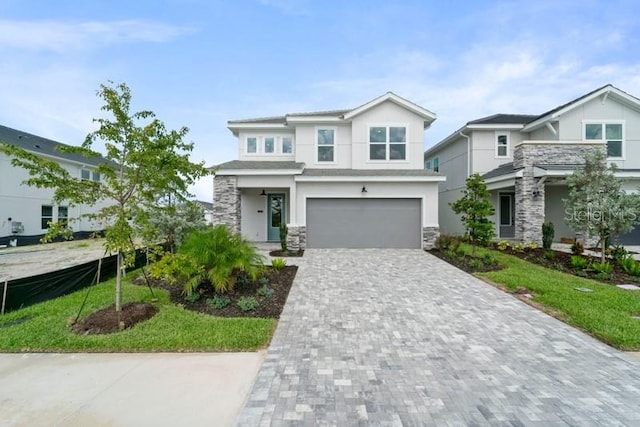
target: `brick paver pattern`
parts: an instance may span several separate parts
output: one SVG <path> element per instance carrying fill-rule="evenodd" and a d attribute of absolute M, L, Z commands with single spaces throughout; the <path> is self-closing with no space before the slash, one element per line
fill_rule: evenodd
<path fill-rule="evenodd" d="M 640 425 L 640 362 L 533 308 L 423 251 L 370 249 L 364 250 L 308 250 L 299 262 L 300 267 L 272 343 L 239 420 L 241 426 L 328 425 L 380 425 L 384 426 L 441 425 L 537 425 L 541 426 L 592 425 Z"/>

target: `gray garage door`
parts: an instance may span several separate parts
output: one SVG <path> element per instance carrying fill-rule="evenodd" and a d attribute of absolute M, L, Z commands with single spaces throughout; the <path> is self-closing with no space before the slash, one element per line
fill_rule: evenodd
<path fill-rule="evenodd" d="M 307 199 L 307 248 L 421 248 L 421 199 Z"/>

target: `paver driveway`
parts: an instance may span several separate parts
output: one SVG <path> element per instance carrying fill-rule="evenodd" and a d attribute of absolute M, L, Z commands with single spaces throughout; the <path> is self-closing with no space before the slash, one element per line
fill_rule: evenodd
<path fill-rule="evenodd" d="M 300 268 L 274 338 L 241 416 L 240 425 L 561 425 L 640 425 L 640 362 L 534 309 L 424 252 L 417 250 L 308 250 L 300 263 Z"/>

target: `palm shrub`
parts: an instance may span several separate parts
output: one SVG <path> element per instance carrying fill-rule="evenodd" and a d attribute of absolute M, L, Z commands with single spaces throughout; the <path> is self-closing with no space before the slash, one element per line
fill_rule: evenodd
<path fill-rule="evenodd" d="M 619 259 L 618 262 L 620 266 L 624 272 L 635 277 L 640 277 L 640 263 L 635 260 L 632 255 L 628 255 Z"/>
<path fill-rule="evenodd" d="M 543 248 L 549 250 L 547 249 L 551 249 L 552 242 L 554 237 L 554 226 L 552 222 L 546 222 L 542 224 L 542 232 Z"/>
<path fill-rule="evenodd" d="M 572 255 L 570 259 L 570 262 L 572 267 L 577 270 L 582 270 L 588 267 L 589 261 L 585 258 L 579 255 Z"/>
<path fill-rule="evenodd" d="M 235 276 L 239 273 L 246 273 L 253 281 L 259 276 L 263 262 L 263 258 L 249 242 L 238 234 L 234 234 L 225 225 L 219 225 L 212 228 L 196 231 L 190 234 L 179 249 L 177 253 L 187 255 L 203 268 L 198 273 L 189 277 L 184 286 L 184 292 L 189 295 L 202 283 L 208 280 L 217 293 L 223 294 L 233 290 L 235 285 Z"/>

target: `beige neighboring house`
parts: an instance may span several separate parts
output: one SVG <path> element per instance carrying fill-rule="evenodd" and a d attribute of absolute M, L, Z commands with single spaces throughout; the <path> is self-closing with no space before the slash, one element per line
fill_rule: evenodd
<path fill-rule="evenodd" d="M 213 224 L 213 205 L 211 202 L 207 202 L 199 200 L 196 200 L 196 202 L 203 210 L 204 220 L 207 225 L 209 225 Z"/>
<path fill-rule="evenodd" d="M 282 223 L 288 224 L 289 248 L 431 248 L 439 234 L 438 213 L 438 184 L 445 178 L 423 168 L 424 132 L 437 117 L 433 112 L 389 92 L 355 109 L 293 114 L 267 118 L 228 121 L 228 128 L 237 138 L 239 159 L 215 166 L 214 189 L 214 222 L 226 224 L 252 241 L 279 241 L 279 228 Z"/>
<path fill-rule="evenodd" d="M 496 213 L 492 218 L 498 238 L 527 242 L 541 242 L 541 227 L 543 222 L 550 221 L 555 225 L 555 240 L 565 237 L 574 238 L 576 234 L 568 228 L 564 221 L 567 214 L 562 199 L 568 196 L 566 177 L 583 164 L 584 155 L 593 150 L 606 150 L 608 162 L 618 165 L 617 175 L 625 180 L 624 190 L 636 191 L 640 182 L 640 100 L 633 96 L 611 85 L 606 85 L 574 100 L 540 115 L 498 114 L 469 122 L 464 126 L 426 151 L 424 155 L 425 168 L 446 175 L 446 181 L 440 184 L 439 224 L 443 233 L 462 234 L 464 230 L 458 216 L 452 213 L 449 203 L 461 197 L 466 178 L 475 172 L 481 174 L 487 184 Z M 618 236 L 617 241 L 624 244 L 640 244 L 640 227 L 625 236 Z"/>

